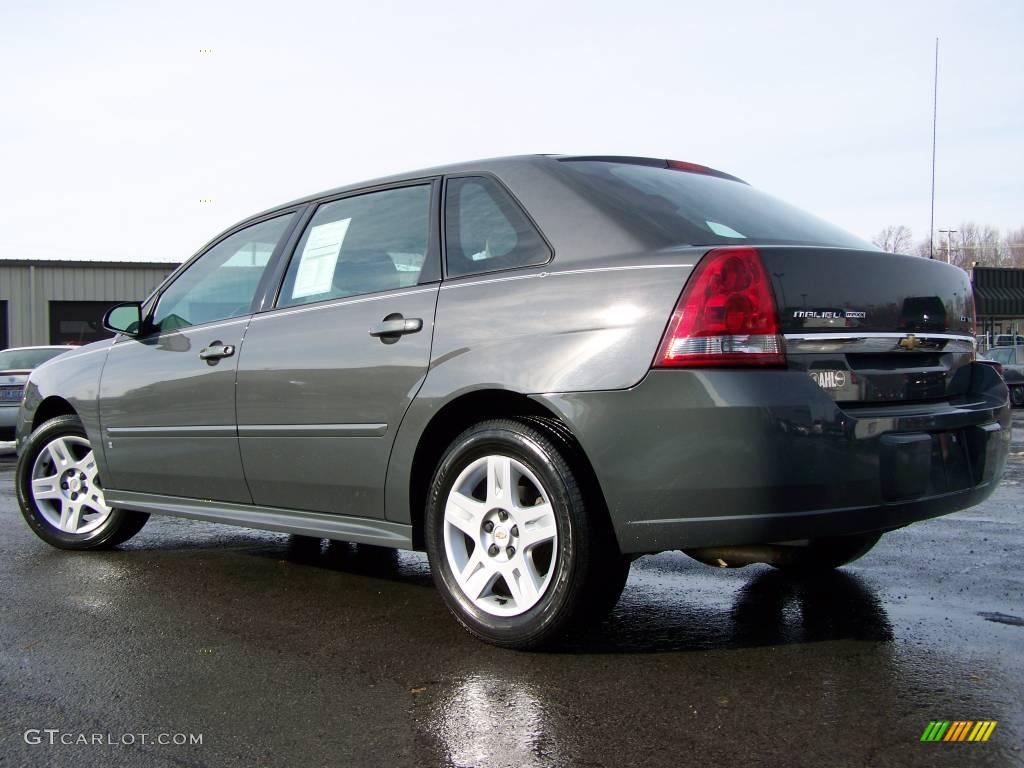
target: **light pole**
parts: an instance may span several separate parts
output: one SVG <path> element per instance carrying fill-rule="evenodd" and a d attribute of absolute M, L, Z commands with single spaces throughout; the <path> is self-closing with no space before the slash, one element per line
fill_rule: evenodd
<path fill-rule="evenodd" d="M 933 102 L 933 133 L 931 179 L 931 205 L 929 239 L 929 258 L 934 259 L 934 221 L 935 187 L 936 143 L 937 117 L 937 95 L 938 73 L 939 39 L 940 38 L 936 37 L 935 46 L 935 56 Z"/>
<path fill-rule="evenodd" d="M 938 232 L 947 234 L 946 253 L 947 259 L 947 263 L 951 263 L 951 234 L 959 232 L 958 230 L 952 229 L 940 229 Z"/>

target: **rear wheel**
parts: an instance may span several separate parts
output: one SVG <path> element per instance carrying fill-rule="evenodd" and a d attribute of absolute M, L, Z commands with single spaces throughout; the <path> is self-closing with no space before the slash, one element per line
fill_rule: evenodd
<path fill-rule="evenodd" d="M 81 421 L 75 416 L 60 416 L 46 422 L 33 432 L 19 458 L 16 473 L 17 495 L 22 514 L 35 534 L 53 546 L 64 549 L 96 549 L 116 546 L 138 533 L 148 518 L 147 514 L 111 508 L 106 502 L 95 456 Z"/>
<path fill-rule="evenodd" d="M 503 419 L 479 423 L 455 439 L 435 472 L 426 508 L 426 544 L 435 583 L 455 617 L 476 637 L 503 647 L 534 648 L 564 633 L 573 623 L 593 617 L 597 606 L 607 610 L 622 589 L 621 555 L 602 533 L 601 521 L 590 517 L 601 509 L 589 509 L 565 442 L 556 431 L 537 421 Z M 617 576 L 608 579 L 609 567 Z"/>
<path fill-rule="evenodd" d="M 834 569 L 854 561 L 868 553 L 882 537 L 880 532 L 855 535 L 817 539 L 804 546 L 788 546 L 784 548 L 784 554 L 773 565 L 780 570 L 795 571 L 806 571 Z"/>

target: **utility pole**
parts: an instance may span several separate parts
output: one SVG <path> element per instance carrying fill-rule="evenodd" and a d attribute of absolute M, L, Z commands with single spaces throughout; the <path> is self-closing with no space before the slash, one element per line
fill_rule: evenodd
<path fill-rule="evenodd" d="M 959 232 L 958 230 L 952 229 L 939 229 L 940 234 L 946 234 L 947 238 L 946 249 L 947 263 L 951 263 L 951 234 Z"/>
<path fill-rule="evenodd" d="M 937 112 L 938 55 L 939 55 L 939 38 L 936 36 L 935 47 L 934 82 L 933 95 L 933 135 L 932 158 L 931 193 L 931 209 L 929 238 L 930 242 L 929 247 L 929 257 L 934 259 L 934 222 L 935 188 L 936 146 Z"/>

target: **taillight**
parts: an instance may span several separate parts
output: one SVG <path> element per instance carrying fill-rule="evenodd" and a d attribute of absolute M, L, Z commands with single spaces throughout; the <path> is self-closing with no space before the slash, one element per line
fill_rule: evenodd
<path fill-rule="evenodd" d="M 784 340 L 780 332 L 775 302 L 767 275 L 758 252 L 752 247 L 730 247 L 712 250 L 704 257 L 687 283 L 677 304 L 654 362 L 654 367 L 765 366 L 785 365 Z"/>

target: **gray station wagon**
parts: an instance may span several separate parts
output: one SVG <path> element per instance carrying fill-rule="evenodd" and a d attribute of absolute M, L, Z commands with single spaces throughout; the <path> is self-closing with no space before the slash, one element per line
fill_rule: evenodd
<path fill-rule="evenodd" d="M 690 163 L 630 157 L 530 156 L 475 162 L 392 177 L 301 199 L 252 217 L 213 239 L 143 302 L 116 306 L 103 321 L 117 336 L 62 356 L 32 372 L 19 416 L 17 490 L 24 516 L 38 536 L 59 548 L 90 549 L 119 545 L 141 529 L 149 514 L 164 514 L 387 547 L 426 549 L 437 586 L 456 617 L 477 637 L 508 647 L 536 647 L 578 622 L 603 616 L 620 596 L 632 558 L 675 548 L 711 565 L 736 567 L 758 562 L 791 569 L 834 568 L 865 554 L 885 531 L 977 504 L 991 493 L 1002 472 L 1010 438 L 1008 390 L 993 366 L 976 363 L 973 297 L 966 273 L 942 262 L 884 253 L 727 175 Z"/>

